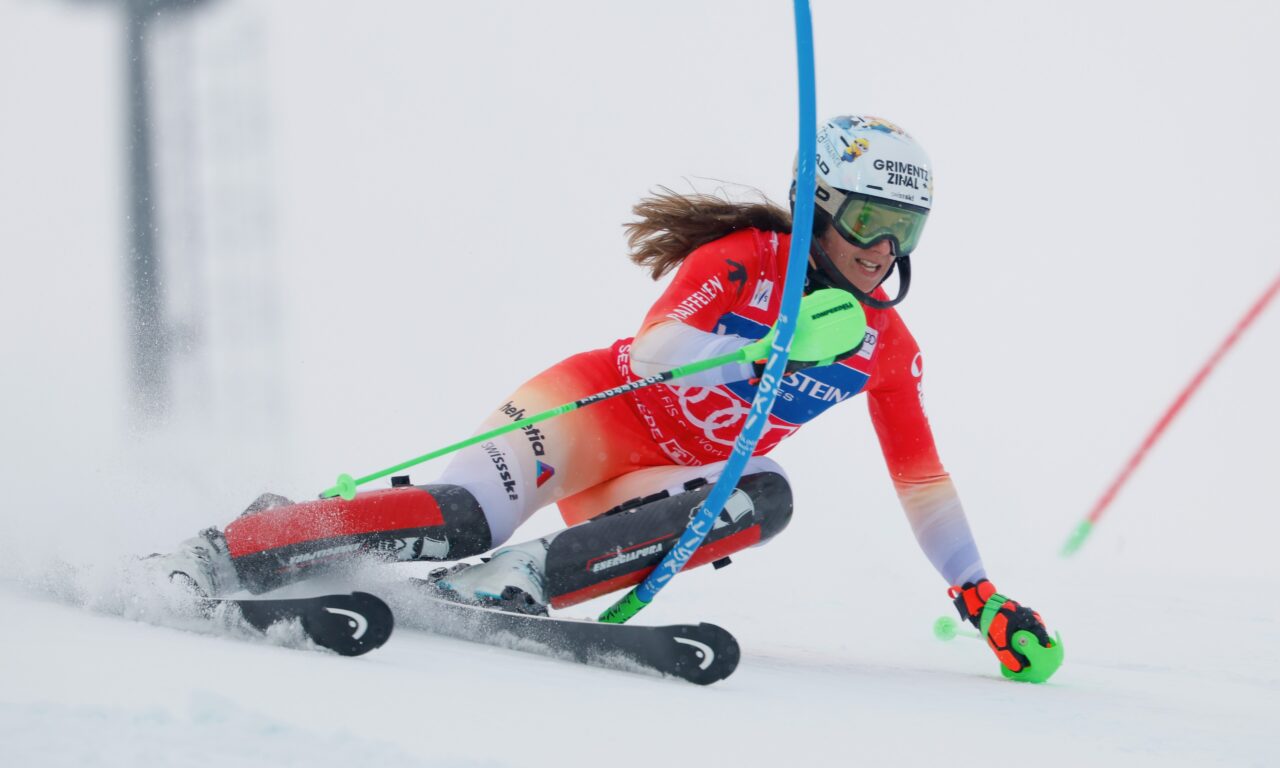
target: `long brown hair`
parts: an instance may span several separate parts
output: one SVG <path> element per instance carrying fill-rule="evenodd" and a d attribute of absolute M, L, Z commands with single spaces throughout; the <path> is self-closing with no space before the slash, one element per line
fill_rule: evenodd
<path fill-rule="evenodd" d="M 743 228 L 750 228 L 789 233 L 792 225 L 790 213 L 761 195 L 761 202 L 738 203 L 710 194 L 694 193 L 682 195 L 664 187 L 657 193 L 643 199 L 631 209 L 640 220 L 624 224 L 630 249 L 629 257 L 632 262 L 649 270 L 653 279 L 657 280 L 674 268 L 692 251 L 701 246 Z"/>

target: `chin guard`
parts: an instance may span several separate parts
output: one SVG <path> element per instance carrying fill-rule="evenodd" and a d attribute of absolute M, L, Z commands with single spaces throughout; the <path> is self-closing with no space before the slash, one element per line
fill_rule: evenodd
<path fill-rule="evenodd" d="M 854 295 L 863 305 L 879 309 L 888 309 L 902 302 L 907 295 L 911 279 L 910 254 L 897 255 L 880 284 L 891 276 L 896 267 L 899 273 L 899 291 L 896 297 L 887 301 L 876 299 L 854 286 L 850 281 L 841 274 L 825 250 L 815 237 L 811 244 L 811 252 L 816 263 L 816 269 L 812 264 L 808 271 L 807 280 L 811 285 L 841 289 Z"/>

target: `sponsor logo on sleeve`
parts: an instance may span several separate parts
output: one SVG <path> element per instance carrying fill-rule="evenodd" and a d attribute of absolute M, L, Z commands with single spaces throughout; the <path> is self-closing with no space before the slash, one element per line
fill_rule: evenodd
<path fill-rule="evenodd" d="M 878 339 L 878 331 L 872 328 L 868 327 L 865 332 L 864 340 L 861 348 L 856 356 L 870 361 L 875 351 Z"/>
<path fill-rule="evenodd" d="M 670 312 L 666 316 L 671 319 L 682 322 L 689 318 L 699 310 L 707 306 L 718 296 L 724 293 L 723 281 L 717 276 L 706 281 L 696 290 L 683 300 Z M 745 280 L 745 271 L 743 279 Z"/>
<path fill-rule="evenodd" d="M 917 391 L 921 410 L 925 415 L 926 419 L 928 418 L 925 406 L 925 402 L 922 377 L 923 369 L 922 354 L 918 351 L 911 363 L 911 375 L 917 379 Z"/>
<path fill-rule="evenodd" d="M 758 282 L 749 305 L 753 308 L 763 311 L 767 311 L 772 297 L 772 293 L 774 286 L 774 282 L 767 279 L 762 279 Z"/>
<path fill-rule="evenodd" d="M 725 259 L 726 263 L 729 267 L 727 277 L 731 284 L 736 284 L 736 295 L 740 297 L 746 286 L 748 275 L 745 267 L 742 263 L 729 259 Z"/>

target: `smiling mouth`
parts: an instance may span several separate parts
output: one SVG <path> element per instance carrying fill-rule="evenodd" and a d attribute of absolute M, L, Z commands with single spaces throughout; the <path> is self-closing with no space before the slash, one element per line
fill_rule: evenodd
<path fill-rule="evenodd" d="M 869 274 L 876 274 L 881 268 L 881 264 L 861 258 L 855 258 L 854 260 L 863 270 Z"/>

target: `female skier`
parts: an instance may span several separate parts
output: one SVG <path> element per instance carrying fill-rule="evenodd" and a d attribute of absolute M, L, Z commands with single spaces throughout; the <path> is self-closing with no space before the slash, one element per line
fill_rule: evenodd
<path fill-rule="evenodd" d="M 390 489 L 297 504 L 267 493 L 222 531 L 211 528 L 155 561 L 165 576 L 209 597 L 243 589 L 259 593 L 371 554 L 389 560 L 457 561 L 502 546 L 535 511 L 554 502 L 570 528 L 542 539 L 498 548 L 486 562 L 433 571 L 436 591 L 451 599 L 540 614 L 639 583 L 673 545 L 721 470 L 755 392 L 756 366 L 731 364 L 669 383 L 650 386 L 467 448 L 458 454 L 437 482 L 418 486 L 396 477 Z M 805 292 L 829 286 L 850 292 L 866 307 L 867 333 L 851 354 L 828 365 L 792 361 L 754 456 L 691 567 L 713 561 L 777 535 L 790 521 L 792 499 L 786 475 L 765 453 L 830 407 L 863 393 L 894 485 L 919 545 L 943 578 L 961 615 L 978 627 L 995 589 L 987 577 L 955 488 L 939 459 L 922 404 L 921 351 L 893 306 L 906 298 L 911 278 L 910 262 L 932 205 L 931 164 L 922 149 L 901 127 L 874 117 L 840 116 L 825 123 L 818 136 L 816 210 Z M 667 193 L 644 200 L 634 208 L 639 220 L 628 225 L 631 259 L 657 279 L 674 270 L 675 277 L 645 317 L 635 337 L 567 358 L 522 385 L 481 425 L 485 431 L 629 381 L 740 349 L 766 335 L 777 319 L 789 248 L 791 216 L 771 203 L 735 204 L 710 196 Z M 1016 673 L 1029 662 L 1008 643 L 1015 630 L 1030 630 L 1045 647 L 1051 643 L 1039 616 L 1029 609 L 999 596 L 987 610 L 988 641 L 1005 667 Z M 891 299 L 881 284 L 897 270 L 898 294 Z"/>

